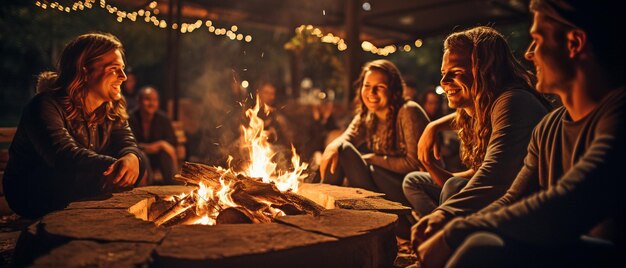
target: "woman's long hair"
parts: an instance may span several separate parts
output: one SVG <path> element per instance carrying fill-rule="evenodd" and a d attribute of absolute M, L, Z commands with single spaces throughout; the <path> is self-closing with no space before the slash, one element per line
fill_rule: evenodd
<path fill-rule="evenodd" d="M 402 93 L 404 82 L 400 73 L 396 66 L 392 62 L 385 60 L 374 60 L 364 65 L 358 79 L 354 84 L 356 95 L 354 101 L 357 115 L 360 115 L 361 120 L 360 124 L 365 124 L 366 138 L 368 147 L 373 150 L 376 142 L 384 151 L 394 151 L 402 148 L 397 148 L 396 122 L 399 110 L 405 102 Z M 388 79 L 389 105 L 389 110 L 388 117 L 385 123 L 385 132 L 377 143 L 374 138 L 378 122 L 377 118 L 374 114 L 369 112 L 362 99 L 361 90 L 365 76 L 368 71 L 378 71 L 385 75 Z"/>
<path fill-rule="evenodd" d="M 494 102 L 501 93 L 515 88 L 525 90 L 536 96 L 546 107 L 550 107 L 549 103 L 534 89 L 535 77 L 523 67 L 513 55 L 504 37 L 493 28 L 481 26 L 449 35 L 444 42 L 444 49 L 456 53 L 471 53 L 471 60 L 473 83 L 470 88 L 470 96 L 473 100 L 474 110 L 474 115 L 470 116 L 462 109 L 458 109 L 454 123 L 459 132 L 461 143 L 461 161 L 467 166 L 476 170 L 483 162 L 492 130 L 491 121 L 491 110 Z"/>
<path fill-rule="evenodd" d="M 104 55 L 115 50 L 119 50 L 124 55 L 123 47 L 120 41 L 113 35 L 106 33 L 91 33 L 78 36 L 74 39 L 64 48 L 57 66 L 57 72 L 43 72 L 38 76 L 37 91 L 39 93 L 51 90 L 64 90 L 66 94 L 64 94 L 60 101 L 63 108 L 69 121 L 77 123 L 72 125 L 80 128 L 82 124 L 77 122 L 85 121 L 89 124 L 96 124 L 104 122 L 104 119 L 114 121 L 129 119 L 126 110 L 126 104 L 123 97 L 119 100 L 106 102 L 103 111 L 94 112 L 88 119 L 84 107 L 84 102 L 88 89 L 86 86 L 87 80 L 87 70 Z"/>

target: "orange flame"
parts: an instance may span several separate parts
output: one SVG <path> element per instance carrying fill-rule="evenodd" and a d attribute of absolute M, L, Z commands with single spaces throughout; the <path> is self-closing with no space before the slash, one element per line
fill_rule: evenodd
<path fill-rule="evenodd" d="M 274 183 L 280 191 L 292 191 L 297 192 L 300 180 L 309 164 L 300 162 L 300 158 L 297 154 L 295 149 L 292 145 L 292 157 L 291 161 L 293 168 L 292 172 L 286 171 L 276 170 L 277 164 L 271 160 L 275 155 L 268 140 L 268 136 L 264 128 L 264 121 L 257 115 L 260 111 L 260 104 L 258 96 L 255 107 L 246 111 L 246 115 L 250 120 L 249 127 L 242 126 L 243 134 L 243 145 L 249 148 L 249 166 L 243 170 L 240 174 L 248 177 L 257 178 L 261 178 L 264 183 Z M 231 199 L 232 187 L 225 182 L 222 176 L 219 188 L 215 189 L 201 182 L 196 190 L 190 194 L 184 193 L 170 198 L 170 201 L 180 200 L 192 194 L 195 204 L 195 214 L 200 217 L 191 224 L 215 225 L 217 217 L 222 210 L 229 207 L 235 207 L 239 206 Z M 271 207 L 271 203 L 264 202 L 267 206 L 265 211 L 273 217 L 286 215 L 283 211 L 277 208 Z M 218 167 L 218 171 L 224 175 L 229 173 L 237 175 L 235 171 L 230 168 L 230 162 L 233 158 L 229 156 L 228 162 L 229 168 L 225 169 Z M 183 205 L 193 205 L 191 204 L 180 204 Z"/>

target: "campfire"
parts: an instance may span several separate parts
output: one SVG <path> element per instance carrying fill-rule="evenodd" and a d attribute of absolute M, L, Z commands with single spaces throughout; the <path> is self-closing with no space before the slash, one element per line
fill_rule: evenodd
<path fill-rule="evenodd" d="M 194 191 L 165 198 L 157 198 L 150 208 L 148 214 L 148 220 L 152 221 L 159 226 L 169 226 L 181 224 L 194 224 L 211 225 L 227 223 L 268 223 L 278 216 L 303 214 L 318 215 L 324 208 L 312 201 L 297 194 L 300 179 L 305 176 L 304 172 L 308 165 L 300 162 L 300 158 L 292 146 L 292 171 L 279 170 L 276 163 L 271 160 L 275 156 L 264 128 L 264 122 L 258 115 L 261 105 L 258 99 L 255 107 L 246 111 L 249 122 L 248 127 L 242 126 L 242 148 L 246 150 L 248 157 L 246 166 L 237 172 L 234 168 L 213 167 L 197 163 L 185 163 L 181 169 L 181 173 L 176 175 L 176 179 L 197 187 Z"/>

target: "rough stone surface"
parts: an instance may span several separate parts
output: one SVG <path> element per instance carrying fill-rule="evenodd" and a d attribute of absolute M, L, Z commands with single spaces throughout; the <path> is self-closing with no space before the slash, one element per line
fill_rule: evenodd
<path fill-rule="evenodd" d="M 151 186 L 139 187 L 132 190 L 132 193 L 145 193 L 157 195 L 161 197 L 165 197 L 173 195 L 178 195 L 182 193 L 189 193 L 196 189 L 196 186 L 173 185 L 169 185 L 165 186 Z"/>
<path fill-rule="evenodd" d="M 73 239 L 82 239 L 106 241 L 152 242 L 154 243 L 160 241 L 165 236 L 166 230 L 163 228 L 157 227 L 151 222 L 144 221 L 136 218 L 126 210 L 120 209 L 70 209 L 51 213 L 43 217 L 40 223 L 40 229 L 46 233 L 55 236 L 67 237 Z"/>
<path fill-rule="evenodd" d="M 152 222 L 146 221 L 149 207 L 155 200 L 154 195 L 162 197 L 191 192 L 195 187 L 183 186 L 152 186 L 133 189 L 129 192 L 114 194 L 109 199 L 83 201 L 72 204 L 65 210 L 51 213 L 29 227 L 27 232 L 22 232 L 15 250 L 18 266 L 113 266 L 117 267 L 134 266 L 175 267 L 201 266 L 220 267 L 243 267 L 252 265 L 266 267 L 383 267 L 392 265 L 397 252 L 393 228 L 398 216 L 379 212 L 337 209 L 325 210 L 320 216 L 302 215 L 279 217 L 274 224 L 229 224 L 214 226 L 176 226 L 171 228 L 157 227 Z M 301 189 L 334 206 L 337 200 L 346 202 L 338 204 L 347 204 L 353 200 L 377 198 L 380 194 L 359 189 L 318 184 L 312 185 L 304 184 Z M 351 202 L 353 209 L 367 208 L 376 210 L 386 208 L 381 202 L 374 204 L 359 202 Z"/>
<path fill-rule="evenodd" d="M 309 183 L 305 184 L 301 184 L 298 190 L 298 194 L 302 195 L 323 206 L 328 209 L 335 208 L 335 200 L 354 199 L 372 197 L 384 196 L 384 194 L 370 191 L 358 188 L 342 187 L 333 185 L 317 183 L 314 184 Z"/>
<path fill-rule="evenodd" d="M 111 195 L 105 196 L 98 199 L 93 199 L 74 202 L 68 205 L 67 209 L 85 209 L 92 208 L 96 209 L 107 208 L 113 209 L 117 208 L 126 209 L 134 205 L 140 201 L 144 199 L 151 198 L 152 196 L 146 192 L 136 192 L 128 191 L 130 192 L 115 193 Z"/>
<path fill-rule="evenodd" d="M 137 243 L 123 242 L 99 243 L 91 241 L 75 240 L 54 249 L 50 253 L 35 260 L 33 267 L 136 267 L 150 262 L 151 254 L 154 249 L 157 245 L 150 243 Z"/>
<path fill-rule="evenodd" d="M 411 208 L 405 206 L 400 203 L 392 201 L 379 197 L 371 197 L 369 198 L 350 199 L 338 200 L 335 203 L 336 207 L 344 209 L 361 210 L 373 210 L 383 212 L 398 214 L 408 214 L 411 212 Z"/>
<path fill-rule="evenodd" d="M 357 236 L 376 229 L 392 229 L 397 219 L 397 215 L 370 211 L 356 211 L 340 209 L 322 211 L 321 216 L 301 215 L 280 217 L 275 220 L 306 230 L 324 234 L 339 238 L 345 238 L 353 236 Z"/>
<path fill-rule="evenodd" d="M 192 260 L 212 260 L 252 254 L 258 254 L 333 241 L 338 239 L 305 231 L 295 228 L 275 223 L 266 224 L 230 224 L 211 226 L 174 226 L 156 251 L 158 256 Z"/>

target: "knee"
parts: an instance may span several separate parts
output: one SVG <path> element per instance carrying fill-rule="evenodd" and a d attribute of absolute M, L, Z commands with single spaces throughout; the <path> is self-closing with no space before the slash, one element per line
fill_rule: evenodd
<path fill-rule="evenodd" d="M 503 264 L 500 259 L 504 253 L 505 244 L 503 240 L 498 236 L 492 233 L 486 232 L 477 232 L 467 237 L 454 253 L 449 260 L 447 267 L 499 267 Z"/>
<path fill-rule="evenodd" d="M 465 186 L 468 182 L 469 180 L 465 178 L 459 177 L 450 177 L 444 184 L 443 188 L 443 192 L 454 194 L 460 192 Z"/>
<path fill-rule="evenodd" d="M 404 177 L 403 182 L 403 188 L 405 189 L 420 188 L 421 185 L 428 183 L 428 184 L 432 184 L 432 181 L 430 176 L 428 172 L 423 172 L 418 171 L 409 173 Z"/>

